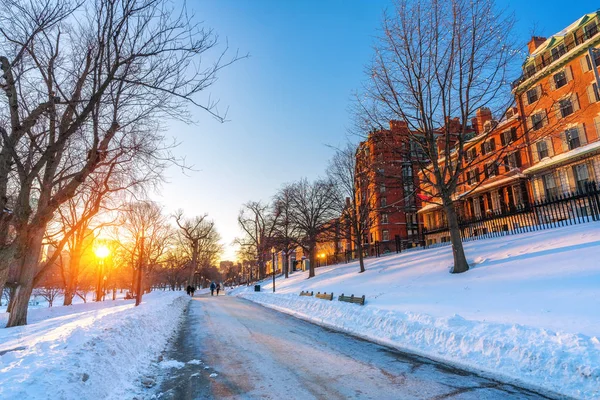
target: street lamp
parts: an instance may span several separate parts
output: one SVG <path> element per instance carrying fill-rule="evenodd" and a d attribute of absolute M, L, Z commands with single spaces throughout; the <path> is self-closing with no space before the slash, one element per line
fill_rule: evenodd
<path fill-rule="evenodd" d="M 272 256 L 272 264 L 273 282 L 273 293 L 275 293 L 275 251 L 276 251 L 274 247 L 273 246 L 271 250 Z"/>
<path fill-rule="evenodd" d="M 95 249 L 95 254 L 98 260 L 98 280 L 96 294 L 96 302 L 101 301 L 102 293 L 103 292 L 102 287 L 102 279 L 103 275 L 104 259 L 110 255 L 110 250 L 106 246 L 102 245 Z"/>

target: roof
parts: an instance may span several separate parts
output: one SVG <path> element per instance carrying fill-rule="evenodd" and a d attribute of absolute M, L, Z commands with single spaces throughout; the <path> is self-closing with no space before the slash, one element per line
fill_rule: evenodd
<path fill-rule="evenodd" d="M 550 37 L 533 51 L 527 59 L 527 61 L 536 56 L 547 49 L 550 48 L 561 39 L 562 39 L 569 33 L 583 25 L 600 13 L 599 11 L 587 14 L 586 14 L 581 17 L 565 28 Z"/>
<path fill-rule="evenodd" d="M 600 150 L 600 141 L 597 141 L 586 145 L 564 153 L 551 157 L 545 158 L 533 166 L 522 171 L 526 174 L 532 174 L 543 170 L 561 163 L 569 161 L 579 157 L 594 153 Z"/>

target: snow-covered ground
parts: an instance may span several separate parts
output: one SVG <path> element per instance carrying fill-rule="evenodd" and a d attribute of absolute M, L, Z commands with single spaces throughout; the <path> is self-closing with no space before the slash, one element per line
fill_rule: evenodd
<path fill-rule="evenodd" d="M 253 293 L 250 288 L 235 289 L 232 293 L 291 314 L 413 352 L 562 393 L 580 398 L 600 398 L 600 222 L 544 231 L 465 243 L 465 249 L 472 268 L 468 273 L 453 275 L 448 273 L 452 260 L 450 247 L 414 251 L 368 260 L 365 273 L 359 275 L 357 263 L 337 265 L 317 269 L 315 278 L 307 279 L 307 272 L 292 274 L 289 279 L 279 278 L 276 283 L 276 296 L 270 293 L 272 289 L 270 281 L 262 282 L 263 293 Z M 298 296 L 300 290 L 366 295 L 367 303 L 365 307 Z"/>
<path fill-rule="evenodd" d="M 165 292 L 157 291 L 144 296 L 142 304 L 136 308 L 133 300 L 121 300 L 82 304 L 65 307 L 39 308 L 30 310 L 28 317 L 29 326 L 0 329 L 0 399 L 119 399 L 128 397 L 140 387 L 140 378 L 165 348 L 168 340 L 178 327 L 179 319 L 190 298 L 183 292 Z M 7 313 L 0 313 L 0 326 L 5 326 Z"/>

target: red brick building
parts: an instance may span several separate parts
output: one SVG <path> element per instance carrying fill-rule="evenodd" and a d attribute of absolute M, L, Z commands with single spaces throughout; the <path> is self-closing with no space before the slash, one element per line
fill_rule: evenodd
<path fill-rule="evenodd" d="M 411 144 L 407 125 L 399 121 L 390 121 L 390 128 L 370 132 L 366 140 L 360 143 L 356 152 L 356 185 L 359 196 L 359 207 L 362 202 L 370 203 L 371 226 L 363 241 L 368 255 L 374 255 L 378 244 L 381 253 L 395 251 L 397 242 L 404 248 L 418 245 L 420 238 L 417 211 L 422 205 L 416 194 L 418 167 L 416 161 L 423 157 L 417 146 Z"/>

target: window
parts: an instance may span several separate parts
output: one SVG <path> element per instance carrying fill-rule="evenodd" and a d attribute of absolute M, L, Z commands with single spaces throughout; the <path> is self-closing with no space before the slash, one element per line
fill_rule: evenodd
<path fill-rule="evenodd" d="M 534 75 L 536 71 L 535 65 L 533 62 L 525 67 L 525 72 L 528 77 Z"/>
<path fill-rule="evenodd" d="M 538 113 L 531 116 L 531 119 L 533 130 L 538 130 L 544 126 L 544 120 L 543 115 L 542 113 Z"/>
<path fill-rule="evenodd" d="M 387 206 L 387 200 L 384 196 L 382 199 L 381 197 L 380 203 L 381 201 L 381 206 L 382 208 Z"/>
<path fill-rule="evenodd" d="M 479 174 L 478 169 L 475 169 L 467 172 L 468 184 L 470 185 L 474 185 L 479 182 Z"/>
<path fill-rule="evenodd" d="M 581 146 L 581 141 L 579 135 L 579 130 L 575 127 L 576 128 L 571 128 L 566 130 L 565 133 L 565 139 L 567 143 L 569 151 L 570 150 L 572 150 Z"/>
<path fill-rule="evenodd" d="M 507 156 L 507 168 L 511 169 L 521 167 L 521 158 L 520 153 L 521 152 L 517 151 L 512 153 Z"/>
<path fill-rule="evenodd" d="M 467 149 L 466 156 L 467 162 L 471 162 L 476 159 L 477 155 L 477 152 L 475 147 L 473 147 L 468 150 Z"/>
<path fill-rule="evenodd" d="M 498 163 L 496 162 L 493 162 L 486 164 L 485 170 L 485 174 L 486 178 L 493 177 L 497 175 L 498 173 Z"/>
<path fill-rule="evenodd" d="M 598 31 L 597 23 L 593 22 L 584 27 L 585 37 L 586 41 L 587 40 L 596 35 Z"/>
<path fill-rule="evenodd" d="M 380 193 L 385 193 L 386 191 L 386 187 L 384 183 L 381 183 L 379 189 L 380 189 Z"/>
<path fill-rule="evenodd" d="M 495 150 L 495 139 L 493 138 L 483 143 L 481 148 L 482 152 L 484 155 Z"/>
<path fill-rule="evenodd" d="M 389 223 L 388 214 L 384 213 L 382 213 L 381 216 L 381 223 L 383 224 L 387 224 Z"/>
<path fill-rule="evenodd" d="M 389 231 L 387 230 L 383 230 L 382 233 L 382 241 L 389 241 Z"/>
<path fill-rule="evenodd" d="M 546 197 L 551 198 L 556 198 L 558 195 L 558 187 L 556 186 L 556 182 L 553 174 L 550 173 L 543 176 L 544 189 L 546 194 Z"/>
<path fill-rule="evenodd" d="M 536 87 L 527 91 L 527 96 L 528 104 L 531 104 L 539 100 L 538 90 L 537 87 Z"/>
<path fill-rule="evenodd" d="M 517 136 L 516 132 L 516 128 L 510 128 L 512 129 L 502 132 L 501 137 L 501 142 L 503 146 L 507 145 L 515 141 Z"/>
<path fill-rule="evenodd" d="M 589 172 L 586 163 L 580 164 L 573 167 L 573 172 L 575 179 L 577 187 L 578 192 L 585 192 L 587 182 L 589 182 Z"/>
<path fill-rule="evenodd" d="M 563 118 L 567 117 L 572 114 L 573 114 L 573 102 L 569 99 L 563 99 L 565 100 L 561 100 L 557 103 L 560 109 L 560 116 Z"/>
<path fill-rule="evenodd" d="M 591 103 L 595 103 L 599 101 L 600 101 L 600 93 L 598 90 L 597 83 L 594 82 L 592 85 L 588 86 L 587 90 L 589 102 Z"/>
<path fill-rule="evenodd" d="M 562 72 L 559 72 L 553 76 L 556 90 L 557 89 L 567 84 L 567 77 L 565 71 L 560 71 Z"/>
<path fill-rule="evenodd" d="M 385 171 L 383 168 L 379 168 L 378 167 L 377 172 L 379 175 L 384 175 Z"/>
<path fill-rule="evenodd" d="M 560 57 L 566 53 L 566 49 L 564 44 L 560 43 L 562 44 L 560 44 L 552 49 L 551 52 L 552 57 L 553 61 L 555 61 L 559 59 Z"/>
<path fill-rule="evenodd" d="M 549 157 L 549 153 L 548 144 L 545 140 L 543 140 L 536 143 L 537 153 L 538 151 L 538 157 L 540 160 L 544 158 Z"/>

